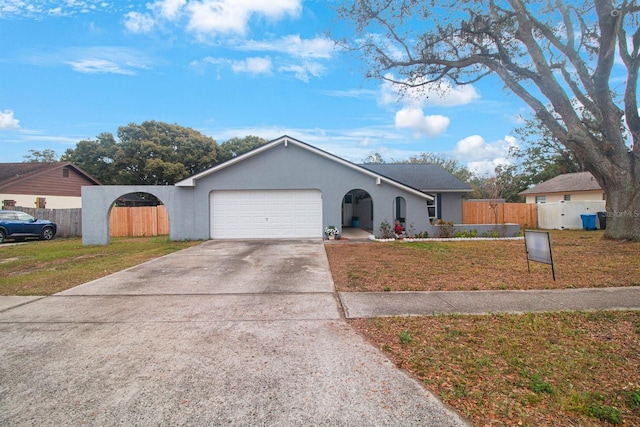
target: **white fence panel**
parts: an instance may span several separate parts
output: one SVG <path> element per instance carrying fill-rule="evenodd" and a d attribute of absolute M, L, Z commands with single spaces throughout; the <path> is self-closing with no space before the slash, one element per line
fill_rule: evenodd
<path fill-rule="evenodd" d="M 605 211 L 605 201 L 559 201 L 561 202 L 543 203 L 538 205 L 538 226 L 542 229 L 583 229 L 581 214 L 596 214 Z M 598 222 L 596 218 L 596 226 L 598 226 Z"/>

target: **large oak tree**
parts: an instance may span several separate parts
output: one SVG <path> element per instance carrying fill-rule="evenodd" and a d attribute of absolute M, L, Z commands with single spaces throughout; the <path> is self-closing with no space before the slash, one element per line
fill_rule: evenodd
<path fill-rule="evenodd" d="M 154 121 L 147 121 L 140 124 L 133 123 L 119 128 L 117 134 L 119 141 L 110 133 L 102 133 L 94 140 L 84 140 L 79 142 L 74 149 L 68 149 L 63 156 L 63 160 L 71 161 L 105 184 L 135 185 L 168 185 L 215 165 L 218 146 L 215 140 L 195 130 L 177 125 Z"/>
<path fill-rule="evenodd" d="M 640 118 L 638 112 L 637 89 L 640 54 L 639 6 L 637 0 L 577 0 L 564 2 L 559 0 L 357 0 L 344 3 L 339 11 L 341 20 L 355 24 L 355 34 L 341 41 L 346 48 L 358 51 L 368 63 L 371 77 L 389 80 L 407 87 L 419 88 L 443 81 L 458 85 L 472 84 L 489 75 L 499 76 L 507 90 L 521 98 L 533 111 L 538 119 L 563 146 L 571 150 L 582 165 L 593 174 L 606 193 L 608 218 L 605 236 L 610 238 L 640 240 Z"/>

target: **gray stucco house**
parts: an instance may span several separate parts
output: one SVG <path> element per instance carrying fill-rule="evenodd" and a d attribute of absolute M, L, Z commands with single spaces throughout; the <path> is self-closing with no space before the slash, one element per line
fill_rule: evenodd
<path fill-rule="evenodd" d="M 358 218 L 357 226 L 377 233 L 383 220 L 391 224 L 398 218 L 417 231 L 430 230 L 430 215 L 455 221 L 461 219 L 462 194 L 470 189 L 440 168 L 433 165 L 420 165 L 432 170 L 433 182 L 426 178 L 421 181 L 413 181 L 410 177 L 420 175 L 415 167 L 409 175 L 403 175 L 391 165 L 357 165 L 290 137 L 283 136 L 242 155 L 169 186 L 108 186 L 82 187 L 82 232 L 84 245 L 109 244 L 109 217 L 114 201 L 125 194 L 136 192 L 149 193 L 157 197 L 166 205 L 170 223 L 170 239 L 175 240 L 277 238 L 322 238 L 326 227 L 332 225 L 341 230 L 343 226 L 352 226 L 352 218 Z M 451 188 L 445 188 L 447 184 L 456 184 Z"/>

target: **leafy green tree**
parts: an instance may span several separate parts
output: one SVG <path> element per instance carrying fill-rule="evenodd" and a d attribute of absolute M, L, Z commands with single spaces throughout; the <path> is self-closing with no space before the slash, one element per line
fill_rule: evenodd
<path fill-rule="evenodd" d="M 27 151 L 29 151 L 30 155 L 23 155 L 24 163 L 50 163 L 58 161 L 57 159 L 57 155 L 54 150 L 50 149 L 38 150 L 31 149 Z"/>
<path fill-rule="evenodd" d="M 512 147 L 509 156 L 516 161 L 518 166 L 513 171 L 520 179 L 521 191 L 561 174 L 584 171 L 583 167 L 574 154 L 562 145 L 540 121 L 535 119 L 526 119 L 524 126 L 517 128 L 515 132 L 523 143 L 523 147 Z"/>
<path fill-rule="evenodd" d="M 199 132 L 189 128 L 155 121 L 147 121 L 139 125 L 132 123 L 118 129 L 119 147 L 122 156 L 116 160 L 116 166 L 120 166 L 119 183 L 124 184 L 139 184 L 168 185 L 215 165 L 216 161 L 217 145 L 214 139 L 203 135 Z"/>
<path fill-rule="evenodd" d="M 105 184 L 134 185 L 167 185 L 211 167 L 216 164 L 217 144 L 214 139 L 190 128 L 154 121 L 147 121 L 139 125 L 131 123 L 118 129 L 118 141 L 109 133 L 101 133 L 96 140 L 84 140 L 79 142 L 75 149 L 68 149 L 63 156 L 64 160 L 72 161 L 81 168 Z"/>
<path fill-rule="evenodd" d="M 220 144 L 218 151 L 218 163 L 221 163 L 231 159 L 239 155 L 243 154 L 268 142 L 267 140 L 257 136 L 250 135 L 243 138 L 234 137 Z"/>
<path fill-rule="evenodd" d="M 378 153 L 373 153 L 375 154 L 370 155 L 365 159 L 363 163 L 366 164 L 385 164 L 386 162 L 382 155 Z"/>
<path fill-rule="evenodd" d="M 62 160 L 71 162 L 79 167 L 105 185 L 112 185 L 119 184 L 118 177 L 118 169 L 114 166 L 116 159 L 120 158 L 119 151 L 119 147 L 111 133 L 101 133 L 96 140 L 83 140 L 77 143 L 75 149 L 67 149 L 63 155 Z"/>
<path fill-rule="evenodd" d="M 338 14 L 356 32 L 340 41 L 347 49 L 360 52 L 369 65 L 369 76 L 386 80 L 411 89 L 427 88 L 443 81 L 458 85 L 472 84 L 489 75 L 497 76 L 508 90 L 526 103 L 557 141 L 572 152 L 587 171 L 591 172 L 607 195 L 607 211 L 614 213 L 607 223 L 606 237 L 623 240 L 640 240 L 640 120 L 637 91 L 640 62 L 640 5 L 637 0 L 479 0 L 361 0 L 353 2 L 345 0 Z"/>

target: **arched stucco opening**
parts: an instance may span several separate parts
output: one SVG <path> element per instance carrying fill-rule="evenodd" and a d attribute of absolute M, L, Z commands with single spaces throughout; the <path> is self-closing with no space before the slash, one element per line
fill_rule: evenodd
<path fill-rule="evenodd" d="M 373 227 L 374 220 L 373 215 L 373 200 L 371 196 L 367 191 L 360 189 L 353 189 L 345 194 L 342 201 L 342 227 L 348 227 L 359 228 L 371 231 Z"/>
<path fill-rule="evenodd" d="M 112 209 L 117 199 L 131 193 L 147 193 L 154 196 L 165 204 L 169 220 L 173 222 L 175 218 L 181 219 L 179 208 L 185 203 L 178 203 L 181 199 L 177 197 L 177 190 L 175 186 L 87 186 L 82 188 L 82 237 L 84 245 L 104 245 L 109 244 L 110 240 L 109 222 Z M 183 224 L 172 224 L 169 231 L 171 240 L 190 238 L 189 229 L 185 227 L 179 228 Z M 185 224 L 191 224 L 185 220 Z"/>
<path fill-rule="evenodd" d="M 110 203 L 108 215 L 108 228 L 110 237 L 147 237 L 163 235 L 169 235 L 170 229 L 170 223 L 169 214 L 167 208 L 160 198 L 152 193 L 144 192 L 132 192 L 118 196 Z"/>

